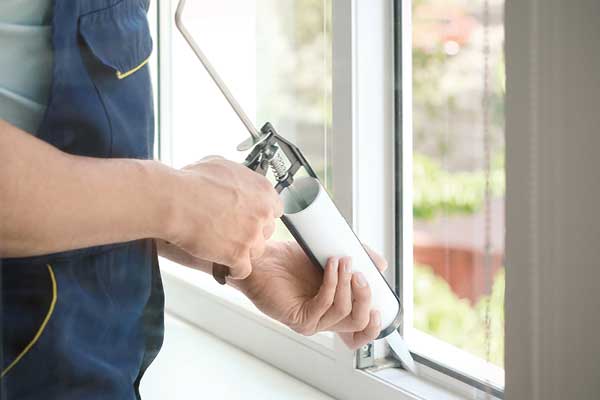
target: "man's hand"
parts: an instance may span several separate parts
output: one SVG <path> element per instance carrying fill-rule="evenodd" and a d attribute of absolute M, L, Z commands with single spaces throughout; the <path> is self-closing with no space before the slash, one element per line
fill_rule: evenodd
<path fill-rule="evenodd" d="M 113 159 L 85 157 L 68 154 L 0 119 L 0 257 L 28 257 L 107 244 L 120 243 L 149 238 L 161 239 L 174 244 L 196 257 L 232 267 L 232 277 L 243 278 L 250 274 L 252 258 L 258 257 L 263 253 L 266 239 L 270 237 L 274 229 L 274 220 L 283 213 L 281 200 L 267 179 L 243 166 L 223 159 L 210 158 L 178 171 L 155 161 L 117 158 Z"/>
<path fill-rule="evenodd" d="M 298 245 L 291 243 L 271 243 L 262 258 L 255 260 L 251 275 L 244 281 L 231 282 L 236 286 L 265 314 L 283 323 L 302 335 L 311 335 L 321 331 L 336 331 L 349 348 L 356 349 L 376 338 L 381 331 L 379 310 L 371 310 L 371 295 L 370 290 L 362 274 L 350 272 L 351 262 L 350 258 L 330 259 L 324 271 L 313 264 Z M 369 253 L 381 271 L 387 267 L 385 260 L 374 252 Z"/>
<path fill-rule="evenodd" d="M 268 180 L 264 177 L 239 164 L 221 158 L 211 157 L 184 168 L 179 175 L 178 183 L 174 188 L 174 217 L 169 229 L 169 233 L 165 239 L 197 258 L 226 265 L 231 269 L 231 277 L 235 279 L 245 279 L 252 271 L 252 260 L 264 255 L 266 241 L 274 232 L 276 219 L 282 215 L 283 205 L 278 195 Z"/>

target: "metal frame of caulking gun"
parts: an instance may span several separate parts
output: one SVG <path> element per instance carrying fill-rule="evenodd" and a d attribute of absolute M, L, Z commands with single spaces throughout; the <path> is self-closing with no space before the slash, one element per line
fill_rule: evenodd
<path fill-rule="evenodd" d="M 176 10 L 175 21 L 177 27 L 196 55 L 252 137 L 238 146 L 238 150 L 242 151 L 251 150 L 244 163 L 248 167 L 266 176 L 269 166 L 273 171 L 278 182 L 275 187 L 278 193 L 292 184 L 296 173 L 302 166 L 309 175 L 318 180 L 318 177 L 306 159 L 298 148 L 290 142 L 278 135 L 270 123 L 266 123 L 260 131 L 257 130 L 208 59 L 201 50 L 183 23 L 182 16 L 186 0 L 180 0 Z M 397 331 L 402 323 L 403 309 L 400 300 L 385 278 L 379 273 L 398 303 L 398 312 L 392 323 L 382 330 L 378 339 L 384 338 Z M 289 219 L 285 215 L 281 218 L 287 228 L 316 266 L 320 266 L 315 257 Z M 349 229 L 354 233 L 349 224 Z"/>

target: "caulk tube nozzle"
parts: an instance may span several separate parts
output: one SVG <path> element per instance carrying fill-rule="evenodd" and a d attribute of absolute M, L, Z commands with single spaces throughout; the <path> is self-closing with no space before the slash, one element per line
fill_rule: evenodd
<path fill-rule="evenodd" d="M 418 373 L 416 365 L 407 345 L 405 341 L 401 337 L 399 333 L 396 331 L 386 337 L 388 343 L 396 355 L 401 361 L 404 367 L 409 371 L 416 375 Z"/>
<path fill-rule="evenodd" d="M 401 323 L 402 313 L 399 299 L 387 283 L 350 227 L 318 180 L 310 177 L 296 179 L 291 189 L 287 188 L 280 193 L 284 204 L 284 215 L 282 219 L 290 231 L 309 256 L 317 264 L 324 267 L 330 257 L 341 257 L 348 256 L 352 258 L 352 267 L 354 272 L 360 271 L 365 277 L 371 290 L 372 308 L 380 312 L 382 330 L 379 338 L 383 338 L 396 331 Z"/>

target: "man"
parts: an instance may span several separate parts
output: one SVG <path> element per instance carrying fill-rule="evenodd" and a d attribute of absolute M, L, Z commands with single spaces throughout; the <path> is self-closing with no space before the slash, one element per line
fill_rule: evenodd
<path fill-rule="evenodd" d="M 379 335 L 379 312 L 370 309 L 370 292 L 362 275 L 350 272 L 351 259 L 332 258 L 323 272 L 311 264 L 297 244 L 269 242 L 275 219 L 283 214 L 281 200 L 266 179 L 244 167 L 220 158 L 209 158 L 177 171 L 152 160 L 153 136 L 153 108 L 147 60 L 153 48 L 146 18 L 148 0 L 3 0 L 0 4 L 0 214 L 0 242 L 2 301 L 1 397 L 8 399 L 136 399 L 142 375 L 160 349 L 163 333 L 163 294 L 156 254 L 211 274 L 214 262 L 230 267 L 228 283 L 242 291 L 265 313 L 307 336 L 323 330 L 338 332 L 350 348 L 357 348 Z M 373 253 L 380 268 L 386 263 Z"/>

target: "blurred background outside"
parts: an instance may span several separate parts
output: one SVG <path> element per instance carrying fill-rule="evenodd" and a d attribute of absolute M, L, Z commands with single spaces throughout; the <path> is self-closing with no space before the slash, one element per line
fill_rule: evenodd
<path fill-rule="evenodd" d="M 505 81 L 503 49 L 503 0 L 490 0 L 488 32 L 489 53 L 488 60 L 489 169 L 486 168 L 484 144 L 484 124 L 482 99 L 484 87 L 484 37 L 483 0 L 414 0 L 413 5 L 413 169 L 414 261 L 414 327 L 503 367 L 504 347 L 504 235 L 505 230 L 504 113 Z M 486 230 L 490 244 L 490 264 L 486 267 Z M 491 201 L 485 209 L 486 170 Z M 486 312 L 489 316 L 489 334 L 486 334 Z"/>

